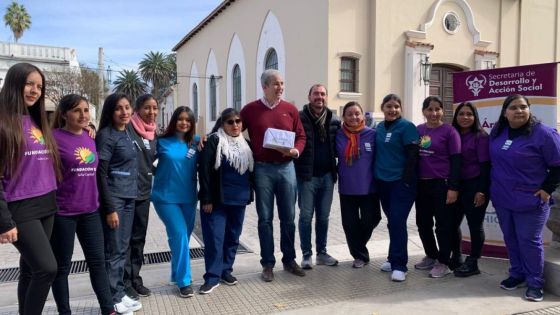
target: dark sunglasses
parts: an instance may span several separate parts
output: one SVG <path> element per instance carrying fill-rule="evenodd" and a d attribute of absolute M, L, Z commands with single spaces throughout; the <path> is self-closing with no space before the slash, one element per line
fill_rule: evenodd
<path fill-rule="evenodd" d="M 234 123 L 239 125 L 242 122 L 241 119 L 229 119 L 231 120 L 227 120 L 226 123 L 229 125 L 233 125 Z"/>

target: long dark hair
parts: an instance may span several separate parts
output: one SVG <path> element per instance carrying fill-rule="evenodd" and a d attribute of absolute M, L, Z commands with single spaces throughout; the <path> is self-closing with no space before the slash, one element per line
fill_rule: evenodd
<path fill-rule="evenodd" d="M 240 117 L 240 114 L 236 109 L 232 108 L 225 108 L 221 113 L 210 133 L 214 133 L 217 132 L 220 127 L 223 127 L 223 124 L 228 120 L 233 117 Z"/>
<path fill-rule="evenodd" d="M 174 111 L 167 127 L 165 131 L 161 137 L 167 137 L 176 136 L 177 129 L 176 128 L 177 122 L 181 113 L 186 113 L 191 124 L 190 130 L 185 134 L 184 138 L 185 142 L 190 144 L 193 139 L 196 132 L 196 121 L 195 116 L 193 112 L 189 107 L 185 106 L 180 106 Z"/>
<path fill-rule="evenodd" d="M 55 117 L 52 124 L 53 129 L 57 128 L 61 128 L 65 127 L 66 123 L 64 116 L 67 112 L 75 108 L 83 101 L 88 103 L 87 98 L 76 94 L 68 94 L 63 97 L 60 101 L 56 109 L 55 113 Z"/>
<path fill-rule="evenodd" d="M 496 138 L 503 130 L 509 126 L 507 119 L 504 114 L 510 104 L 515 100 L 520 99 L 524 99 L 529 107 L 531 106 L 530 102 L 529 102 L 528 98 L 520 94 L 512 94 L 505 99 L 501 110 L 500 115 L 498 120 L 494 126 L 491 132 L 491 137 Z M 540 121 L 536 117 L 530 113 L 528 123 L 521 127 L 523 129 L 521 133 L 528 135 L 532 133 L 532 127 Z"/>
<path fill-rule="evenodd" d="M 39 68 L 28 63 L 19 63 L 12 66 L 8 71 L 4 80 L 4 85 L 0 93 L 0 177 L 2 177 L 4 172 L 8 176 L 12 177 L 18 168 L 25 146 L 25 142 L 23 133 L 22 116 L 29 115 L 33 122 L 38 126 L 42 133 L 51 158 L 53 163 L 53 168 L 58 179 L 61 178 L 60 167 L 60 159 L 56 145 L 49 126 L 45 106 L 45 87 L 46 83 L 44 75 Z M 26 85 L 28 76 L 33 72 L 37 72 L 41 76 L 42 80 L 41 94 L 33 106 L 27 106 L 24 99 L 23 92 Z"/>
<path fill-rule="evenodd" d="M 453 118 L 452 125 L 460 134 L 461 132 L 461 128 L 458 123 L 458 116 L 459 112 L 463 107 L 467 107 L 470 108 L 473 113 L 474 118 L 474 122 L 472 126 L 470 127 L 470 131 L 478 135 L 480 133 L 484 132 L 480 124 L 478 111 L 477 110 L 475 106 L 470 102 L 464 102 L 460 104 L 459 104 L 455 111 Z"/>
<path fill-rule="evenodd" d="M 98 129 L 100 130 L 105 127 L 113 125 L 113 114 L 118 103 L 121 99 L 125 98 L 130 102 L 130 98 L 126 94 L 122 93 L 113 93 L 108 96 L 105 100 L 103 106 Z"/>

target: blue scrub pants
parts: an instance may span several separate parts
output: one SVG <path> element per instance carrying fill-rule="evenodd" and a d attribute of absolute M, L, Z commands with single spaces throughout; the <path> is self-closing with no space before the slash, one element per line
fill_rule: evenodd
<path fill-rule="evenodd" d="M 408 241 L 407 226 L 407 220 L 412 206 L 416 197 L 416 183 L 407 187 L 401 180 L 393 181 L 384 181 L 378 180 L 378 191 L 383 211 L 387 217 L 390 240 L 388 260 L 391 264 L 392 269 L 407 272 L 408 255 L 407 248 Z"/>
<path fill-rule="evenodd" d="M 196 203 L 182 203 L 178 204 L 154 202 L 154 206 L 157 213 L 165 225 L 168 237 L 168 243 L 172 254 L 171 263 L 171 281 L 176 283 L 179 288 L 185 287 L 191 285 L 192 279 L 191 275 L 189 241 L 193 230 L 196 210 Z"/>
<path fill-rule="evenodd" d="M 206 283 L 213 285 L 219 282 L 221 278 L 231 274 L 233 270 L 233 265 L 239 244 L 239 239 L 242 229 L 246 205 L 219 205 L 214 207 L 211 213 L 200 212 L 202 233 L 203 233 L 205 251 L 204 255 L 206 272 L 203 277 Z"/>
<path fill-rule="evenodd" d="M 495 209 L 504 238 L 510 261 L 509 275 L 514 278 L 521 280 L 525 280 L 530 287 L 539 288 L 543 288 L 544 284 L 544 251 L 542 235 L 544 227 L 550 213 L 550 208 L 548 204 L 542 205 L 539 210 L 520 212 L 502 208 Z"/>

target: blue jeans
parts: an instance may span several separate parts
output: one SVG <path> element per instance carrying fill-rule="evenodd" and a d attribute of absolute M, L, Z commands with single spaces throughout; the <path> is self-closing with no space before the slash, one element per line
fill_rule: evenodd
<path fill-rule="evenodd" d="M 334 183 L 331 172 L 319 177 L 314 177 L 309 181 L 298 180 L 298 204 L 300 209 L 299 226 L 299 230 L 302 255 L 307 258 L 312 255 L 311 235 L 313 214 L 316 214 L 315 222 L 316 248 L 317 254 L 323 254 L 327 252 L 326 248 L 329 218 L 331 206 L 333 198 Z"/>
<path fill-rule="evenodd" d="M 168 243 L 172 254 L 171 261 L 171 281 L 176 283 L 179 288 L 185 287 L 191 285 L 192 281 L 190 262 L 190 253 L 189 244 L 194 225 L 196 210 L 196 203 L 183 203 L 179 204 L 155 202 L 154 206 L 157 213 L 165 225 L 168 239 Z"/>
<path fill-rule="evenodd" d="M 114 304 L 119 303 L 125 295 L 124 288 L 124 271 L 132 228 L 134 217 L 134 212 L 135 200 L 132 198 L 128 199 L 111 197 L 114 205 L 115 205 L 119 220 L 119 226 L 115 229 L 111 229 L 107 224 L 104 217 L 102 218 L 104 222 L 103 226 L 105 241 L 105 265 L 108 277 Z"/>
<path fill-rule="evenodd" d="M 280 245 L 283 255 L 282 262 L 286 264 L 292 262 L 296 257 L 294 245 L 295 231 L 295 204 L 297 192 L 297 187 L 295 171 L 292 161 L 285 163 L 270 163 L 256 162 L 254 174 L 255 178 L 256 206 L 258 217 L 258 229 L 261 252 L 261 265 L 264 267 L 274 267 L 275 263 L 274 250 L 273 227 L 272 223 L 274 216 L 274 197 L 276 197 L 281 233 Z"/>
<path fill-rule="evenodd" d="M 383 211 L 388 219 L 388 226 L 390 239 L 388 260 L 391 264 L 392 269 L 406 272 L 408 259 L 407 244 L 408 240 L 407 229 L 407 220 L 412 206 L 416 197 L 416 183 L 410 186 L 406 186 L 401 180 L 389 182 L 378 180 L 378 190 Z"/>
<path fill-rule="evenodd" d="M 242 229 L 246 206 L 238 205 L 215 205 L 211 213 L 200 212 L 202 233 L 203 233 L 205 251 L 204 254 L 206 274 L 203 275 L 205 282 L 213 285 L 219 282 L 221 278 L 231 274 L 233 270 L 233 265 L 239 244 L 239 239 Z"/>
<path fill-rule="evenodd" d="M 113 303 L 107 273 L 105 267 L 104 243 L 102 223 L 100 213 L 96 211 L 92 213 L 83 214 L 72 216 L 55 216 L 53 232 L 51 239 L 52 248 L 58 263 L 58 270 L 57 275 L 52 285 L 52 290 L 59 314 L 71 314 L 71 310 L 69 300 L 68 276 L 71 268 L 71 263 L 74 247 L 75 236 L 77 236 L 82 248 L 89 270 L 90 281 L 100 306 L 102 314 L 110 314 L 113 310 Z"/>

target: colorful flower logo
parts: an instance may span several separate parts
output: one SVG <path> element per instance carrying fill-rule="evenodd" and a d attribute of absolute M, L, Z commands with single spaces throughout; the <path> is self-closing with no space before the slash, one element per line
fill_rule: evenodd
<path fill-rule="evenodd" d="M 431 138 L 429 135 L 425 135 L 421 137 L 420 142 L 420 147 L 426 149 L 430 147 L 432 143 Z"/>
<path fill-rule="evenodd" d="M 33 143 L 38 143 L 44 145 L 45 143 L 45 141 L 41 130 L 37 128 L 33 127 L 32 127 L 29 132 L 31 139 L 35 142 Z"/>
<path fill-rule="evenodd" d="M 74 154 L 76 157 L 76 159 L 80 161 L 80 164 L 90 164 L 94 162 L 95 160 L 95 154 L 88 149 L 88 148 L 83 147 L 79 147 L 75 149 Z"/>

